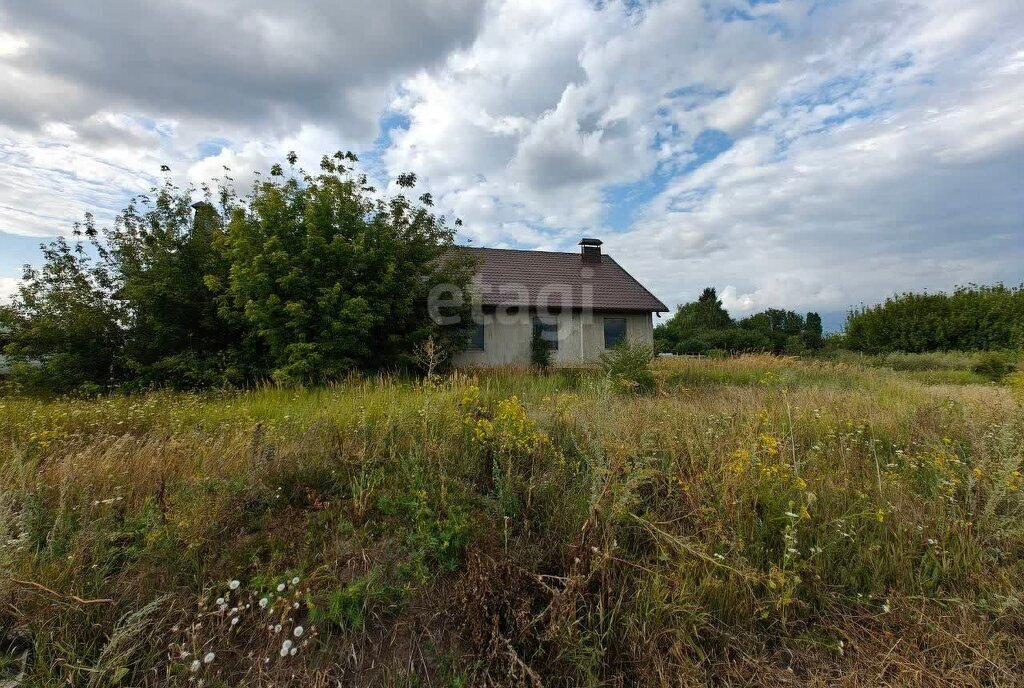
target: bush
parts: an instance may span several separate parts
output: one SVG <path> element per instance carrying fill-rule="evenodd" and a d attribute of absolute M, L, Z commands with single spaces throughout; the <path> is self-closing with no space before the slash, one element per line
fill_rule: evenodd
<path fill-rule="evenodd" d="M 653 355 L 651 348 L 641 344 L 623 343 L 604 353 L 600 357 L 600 364 L 617 391 L 639 393 L 650 393 L 656 389 L 656 382 L 651 366 Z"/>
<path fill-rule="evenodd" d="M 531 340 L 531 364 L 535 367 L 542 370 L 550 369 L 552 356 L 550 343 L 541 336 L 539 331 L 535 330 Z"/>
<path fill-rule="evenodd" d="M 1001 381 L 1008 375 L 1015 370 L 1015 366 L 1011 360 L 1005 355 L 995 352 L 989 352 L 982 355 L 972 367 L 973 372 L 983 376 L 992 381 L 997 382 Z"/>

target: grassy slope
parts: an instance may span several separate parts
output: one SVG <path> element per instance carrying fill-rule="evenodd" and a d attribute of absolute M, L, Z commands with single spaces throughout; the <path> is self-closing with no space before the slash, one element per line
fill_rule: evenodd
<path fill-rule="evenodd" d="M 1012 685 L 1024 672 L 1024 489 L 1024 414 L 1010 387 L 979 383 L 961 371 L 895 371 L 851 363 L 801 363 L 760 356 L 727 361 L 659 360 L 660 396 L 616 397 L 597 379 L 572 375 L 536 377 L 510 371 L 476 379 L 456 377 L 426 388 L 381 379 L 310 391 L 273 389 L 223 396 L 150 395 L 79 402 L 0 398 L 0 622 L 8 655 L 26 656 L 26 685 L 347 685 L 786 685 Z M 285 636 L 297 650 L 280 656 Z"/>

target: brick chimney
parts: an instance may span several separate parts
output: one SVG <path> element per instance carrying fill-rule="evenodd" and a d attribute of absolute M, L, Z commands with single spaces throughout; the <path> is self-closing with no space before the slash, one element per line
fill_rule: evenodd
<path fill-rule="evenodd" d="M 602 241 L 594 238 L 582 238 L 578 245 L 581 247 L 581 261 L 585 263 L 600 263 L 602 254 L 601 249 Z"/>

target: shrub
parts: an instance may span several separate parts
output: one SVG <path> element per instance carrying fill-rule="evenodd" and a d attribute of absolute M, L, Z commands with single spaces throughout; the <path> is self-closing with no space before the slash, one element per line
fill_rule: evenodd
<path fill-rule="evenodd" d="M 531 340 L 531 364 L 535 367 L 541 370 L 547 370 L 551 365 L 551 346 L 549 342 L 543 338 L 538 330 L 535 330 Z"/>
<path fill-rule="evenodd" d="M 992 381 L 996 382 L 1000 381 L 1015 370 L 1015 366 L 1011 360 L 1005 355 L 995 352 L 989 352 L 980 356 L 972 368 L 974 372 L 983 376 Z"/>
<path fill-rule="evenodd" d="M 641 344 L 629 343 L 623 343 L 600 355 L 600 364 L 617 391 L 644 393 L 649 393 L 654 391 L 656 387 L 656 382 L 651 366 L 653 358 L 653 353 L 650 347 Z"/>

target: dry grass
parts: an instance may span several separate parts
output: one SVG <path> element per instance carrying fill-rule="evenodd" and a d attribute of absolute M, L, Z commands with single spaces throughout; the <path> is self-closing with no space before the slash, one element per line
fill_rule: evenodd
<path fill-rule="evenodd" d="M 761 356 L 727 360 L 659 360 L 659 395 L 619 396 L 591 372 L 535 376 L 512 370 L 421 385 L 384 378 L 312 390 L 268 389 L 220 395 L 153 394 L 82 401 L 0 397 L 0 622 L 6 673 L 14 675 L 27 648 L 26 685 L 424 685 L 675 686 L 706 685 L 983 686 L 1019 684 L 1024 673 L 1024 484 L 1024 413 L 1011 385 L 965 384 L 849 362 L 812 362 Z"/>

